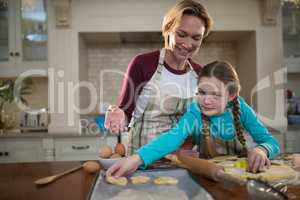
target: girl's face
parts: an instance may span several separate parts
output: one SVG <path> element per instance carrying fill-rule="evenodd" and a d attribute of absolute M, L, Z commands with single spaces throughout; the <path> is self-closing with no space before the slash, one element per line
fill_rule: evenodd
<path fill-rule="evenodd" d="M 186 59 L 190 57 L 196 53 L 201 45 L 201 44 L 205 30 L 205 26 L 204 21 L 199 18 L 195 16 L 183 15 L 181 22 L 177 28 L 169 34 L 169 44 L 170 48 L 174 55 L 178 60 Z"/>
<path fill-rule="evenodd" d="M 198 93 L 197 97 L 202 111 L 204 115 L 210 116 L 222 114 L 225 110 L 227 103 L 232 100 L 237 96 L 235 95 L 229 95 L 229 94 L 224 83 L 218 79 L 214 77 L 201 77 L 199 81 L 198 89 Z"/>

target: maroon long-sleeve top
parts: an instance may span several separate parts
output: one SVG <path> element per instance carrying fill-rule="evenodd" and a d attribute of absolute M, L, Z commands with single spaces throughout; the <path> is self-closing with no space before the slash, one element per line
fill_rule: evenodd
<path fill-rule="evenodd" d="M 141 92 L 143 87 L 151 78 L 155 72 L 158 66 L 160 50 L 155 51 L 143 54 L 139 54 L 132 59 L 128 66 L 127 71 L 123 80 L 121 91 L 119 98 L 119 106 L 125 113 L 129 122 L 136 105 L 136 101 L 138 96 Z M 169 72 L 176 74 L 182 74 L 186 73 L 186 70 L 176 70 L 172 68 L 165 62 L 164 65 Z M 201 65 L 194 62 L 190 59 L 191 64 L 196 73 L 199 73 L 201 70 Z"/>

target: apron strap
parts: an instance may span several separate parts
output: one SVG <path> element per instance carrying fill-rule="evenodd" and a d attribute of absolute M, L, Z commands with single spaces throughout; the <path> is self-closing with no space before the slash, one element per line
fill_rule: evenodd
<path fill-rule="evenodd" d="M 148 84 L 156 81 L 160 81 L 160 79 L 163 69 L 164 65 L 164 61 L 165 53 L 166 52 L 165 48 L 160 49 L 159 62 L 156 70 L 149 81 L 148 82 L 144 87 L 137 101 L 138 104 L 140 98 L 144 95 L 149 96 L 151 91 L 147 87 Z M 132 114 L 132 117 L 130 122 L 128 126 L 129 126 L 129 128 L 133 127 L 134 122 L 136 119 L 137 118 L 136 113 L 137 112 L 136 109 L 135 109 Z M 143 99 L 143 107 L 141 112 L 139 113 L 143 114 L 148 104 L 149 100 L 148 97 L 147 99 Z"/>
<path fill-rule="evenodd" d="M 165 48 L 162 48 L 160 52 L 159 61 L 157 69 L 154 75 L 153 76 L 153 81 L 160 81 L 160 79 L 164 66 L 164 60 L 166 51 Z"/>
<path fill-rule="evenodd" d="M 165 53 L 166 52 L 165 48 L 162 48 L 160 52 L 159 59 L 159 63 L 160 65 L 164 65 L 164 61 Z"/>
<path fill-rule="evenodd" d="M 193 75 L 197 80 L 199 76 L 198 75 L 193 68 L 190 62 L 189 61 L 188 59 L 187 61 L 188 65 Z"/>

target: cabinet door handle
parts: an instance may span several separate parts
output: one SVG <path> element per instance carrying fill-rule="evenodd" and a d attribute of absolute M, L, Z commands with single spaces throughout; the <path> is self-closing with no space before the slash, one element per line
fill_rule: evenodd
<path fill-rule="evenodd" d="M 15 53 L 11 52 L 8 54 L 12 57 L 15 55 L 13 54 Z"/>
<path fill-rule="evenodd" d="M 0 156 L 3 156 L 3 152 L 0 152 Z"/>
<path fill-rule="evenodd" d="M 82 146 L 78 146 L 72 145 L 72 149 L 77 150 L 85 150 L 90 148 L 90 146 L 88 145 Z"/>
<path fill-rule="evenodd" d="M 19 55 L 20 57 L 20 53 L 19 52 L 15 52 L 15 54 L 14 55 L 18 57 Z"/>
<path fill-rule="evenodd" d="M 9 156 L 9 152 L 4 152 L 4 156 Z"/>

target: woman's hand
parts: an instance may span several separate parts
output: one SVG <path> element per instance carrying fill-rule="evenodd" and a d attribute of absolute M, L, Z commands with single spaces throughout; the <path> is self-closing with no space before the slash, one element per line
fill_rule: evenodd
<path fill-rule="evenodd" d="M 110 105 L 106 113 L 104 126 L 114 134 L 118 134 L 127 130 L 126 125 L 126 117 L 124 111 L 116 106 L 112 105 Z"/>
<path fill-rule="evenodd" d="M 132 173 L 137 170 L 137 169 L 143 162 L 139 155 L 136 154 L 129 157 L 121 159 L 109 168 L 106 173 L 106 176 L 113 176 L 117 178 L 123 176 L 125 176 Z"/>
<path fill-rule="evenodd" d="M 270 167 L 271 163 L 267 156 L 267 150 L 262 147 L 255 147 L 255 148 L 249 151 L 248 154 L 248 171 L 255 173 L 261 171 L 263 171 L 265 165 L 266 167 L 267 165 L 267 169 Z"/>

